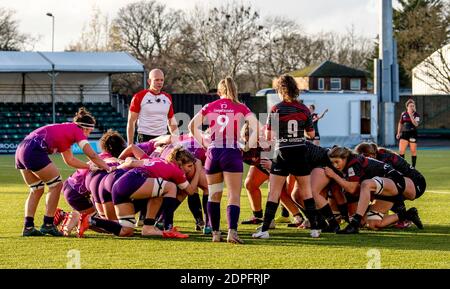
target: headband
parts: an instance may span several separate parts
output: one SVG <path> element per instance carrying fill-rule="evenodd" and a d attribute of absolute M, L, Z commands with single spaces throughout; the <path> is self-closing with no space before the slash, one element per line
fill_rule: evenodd
<path fill-rule="evenodd" d="M 74 123 L 82 127 L 83 128 L 95 128 L 95 124 L 91 124 L 82 122 L 76 122 Z"/>

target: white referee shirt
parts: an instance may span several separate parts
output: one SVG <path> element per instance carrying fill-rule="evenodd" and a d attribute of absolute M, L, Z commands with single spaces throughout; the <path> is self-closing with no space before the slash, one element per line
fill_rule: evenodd
<path fill-rule="evenodd" d="M 170 94 L 162 92 L 156 95 L 148 90 L 142 90 L 134 95 L 130 105 L 130 111 L 139 114 L 137 123 L 138 127 L 138 133 L 147 135 L 156 136 L 167 134 L 168 120 L 173 117 L 174 113 L 173 109 L 172 98 Z"/>

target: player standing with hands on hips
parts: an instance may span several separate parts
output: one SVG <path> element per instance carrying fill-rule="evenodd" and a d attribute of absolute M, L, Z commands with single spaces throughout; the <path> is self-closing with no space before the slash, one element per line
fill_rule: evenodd
<path fill-rule="evenodd" d="M 243 157 L 239 145 L 240 129 L 246 121 L 251 125 L 249 141 L 255 148 L 257 141 L 257 130 L 254 125 L 258 122 L 247 106 L 239 102 L 237 87 L 234 81 L 231 77 L 227 77 L 219 82 L 218 87 L 218 94 L 220 99 L 206 105 L 194 117 L 189 125 L 190 132 L 198 142 L 207 148 L 205 167 L 207 178 L 209 194 L 208 207 L 208 212 L 213 232 L 212 242 L 220 242 L 222 239 L 219 229 L 220 223 L 220 203 L 225 182 L 227 187 L 228 201 L 227 211 L 228 227 L 227 243 L 243 244 L 237 233 L 237 229 L 240 212 L 240 198 L 242 186 L 243 168 Z M 211 143 L 206 146 L 202 136 L 202 132 L 199 128 L 205 120 L 209 126 L 211 137 Z"/>

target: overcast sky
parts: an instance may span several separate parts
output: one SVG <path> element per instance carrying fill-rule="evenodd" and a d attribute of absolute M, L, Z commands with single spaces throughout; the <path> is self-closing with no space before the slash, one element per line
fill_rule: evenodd
<path fill-rule="evenodd" d="M 75 42 L 80 36 L 83 25 L 88 22 L 91 16 L 92 7 L 96 5 L 111 18 L 115 17 L 118 10 L 129 3 L 137 2 L 135 0 L 0 0 L 0 7 L 15 9 L 16 17 L 19 21 L 21 32 L 41 37 L 39 42 L 35 45 L 35 50 L 44 51 L 51 51 L 51 18 L 45 15 L 48 11 L 55 15 L 55 51 L 63 51 L 71 42 Z M 357 34 L 373 38 L 378 34 L 378 0 L 248 0 L 243 3 L 250 3 L 264 16 L 284 16 L 297 21 L 307 33 L 311 34 L 323 31 L 334 31 L 342 34 L 353 25 Z M 165 3 L 168 7 L 187 11 L 192 9 L 196 6 L 211 7 L 230 0 L 157 0 L 158 2 Z"/>

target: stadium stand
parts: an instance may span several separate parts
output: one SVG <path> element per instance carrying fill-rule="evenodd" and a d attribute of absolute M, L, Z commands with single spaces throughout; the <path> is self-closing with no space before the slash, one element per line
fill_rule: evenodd
<path fill-rule="evenodd" d="M 51 111 L 52 107 L 47 103 L 0 103 L 0 133 L 0 139 L 15 143 L 19 142 L 30 132 L 37 128 L 47 124 L 51 124 L 53 120 Z M 92 133 L 91 138 L 96 139 L 105 131 L 110 128 L 118 131 L 125 136 L 127 120 L 111 106 L 110 103 L 86 103 L 56 102 L 56 122 L 59 123 L 70 121 L 77 111 L 79 107 L 84 106 L 93 114 L 97 121 L 96 130 Z"/>

